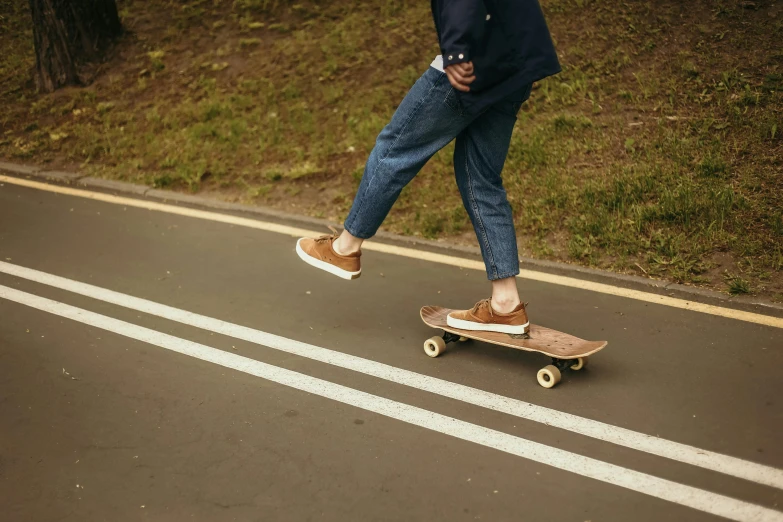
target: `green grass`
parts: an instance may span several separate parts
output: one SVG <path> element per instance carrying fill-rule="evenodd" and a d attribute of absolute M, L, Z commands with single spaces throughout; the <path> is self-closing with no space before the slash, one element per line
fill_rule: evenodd
<path fill-rule="evenodd" d="M 734 294 L 757 293 L 783 300 L 783 73 L 782 69 L 783 7 L 758 2 L 757 10 L 734 3 L 700 0 L 684 5 L 673 0 L 611 4 L 588 0 L 543 0 L 564 69 L 560 75 L 539 83 L 518 117 L 504 174 L 523 254 L 712 287 Z M 27 73 L 34 59 L 26 1 L 0 2 L 0 36 L 10 49 L 0 61 L 0 103 L 9 109 L 1 114 L 0 157 L 86 171 L 94 175 L 266 205 L 337 220 L 347 214 L 367 156 L 378 133 L 408 89 L 438 52 L 427 4 L 400 0 L 331 3 L 275 0 L 192 0 L 181 2 L 119 0 L 124 25 L 130 30 L 92 85 L 45 95 L 36 93 Z M 450 146 L 439 153 L 400 197 L 385 226 L 395 232 L 461 241 L 475 241 L 453 180 Z"/>

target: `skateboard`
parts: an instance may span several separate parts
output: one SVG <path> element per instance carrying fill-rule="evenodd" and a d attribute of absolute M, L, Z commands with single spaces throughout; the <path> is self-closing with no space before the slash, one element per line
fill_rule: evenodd
<path fill-rule="evenodd" d="M 448 343 L 472 339 L 525 351 L 542 353 L 552 358 L 552 363 L 538 371 L 537 376 L 538 383 L 545 388 L 551 388 L 560 382 L 563 372 L 567 370 L 579 371 L 587 366 L 588 357 L 607 346 L 607 341 L 589 341 L 538 325 L 531 324 L 527 333 L 521 335 L 481 331 L 470 331 L 450 327 L 447 323 L 447 316 L 454 310 L 442 307 L 424 306 L 420 312 L 423 322 L 430 327 L 444 330 L 443 337 L 435 336 L 424 342 L 424 352 L 431 357 L 437 357 L 445 350 Z"/>

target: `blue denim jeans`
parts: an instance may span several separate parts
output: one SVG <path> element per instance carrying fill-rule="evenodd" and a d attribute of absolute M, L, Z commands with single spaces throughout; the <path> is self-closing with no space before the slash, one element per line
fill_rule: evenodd
<path fill-rule="evenodd" d="M 470 117 L 464 114 L 456 91 L 451 86 L 445 73 L 430 67 L 417 81 L 397 109 L 390 122 L 381 132 L 366 164 L 363 176 L 351 210 L 344 224 L 346 231 L 359 238 L 368 239 L 375 234 L 403 189 L 434 154 L 455 139 L 454 164 L 457 184 L 478 239 L 489 280 L 495 280 L 514 276 L 519 273 L 518 251 L 512 213 L 502 182 L 501 176 L 518 110 L 530 94 L 531 85 L 492 106 L 477 116 Z"/>

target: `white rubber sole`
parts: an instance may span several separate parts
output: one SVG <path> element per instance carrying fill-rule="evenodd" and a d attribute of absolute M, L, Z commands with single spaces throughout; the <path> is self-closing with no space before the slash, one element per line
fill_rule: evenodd
<path fill-rule="evenodd" d="M 525 334 L 528 330 L 530 322 L 520 325 L 486 324 L 463 320 L 457 319 L 449 315 L 447 318 L 447 325 L 450 327 L 463 330 L 474 331 L 485 331 L 510 334 L 516 334 L 518 335 Z"/>
<path fill-rule="evenodd" d="M 347 271 L 329 263 L 316 259 L 304 252 L 300 245 L 303 238 L 297 241 L 296 247 L 296 251 L 299 257 L 308 264 L 312 266 L 328 272 L 341 278 L 348 280 L 353 280 L 361 276 L 361 270 L 354 272 Z"/>

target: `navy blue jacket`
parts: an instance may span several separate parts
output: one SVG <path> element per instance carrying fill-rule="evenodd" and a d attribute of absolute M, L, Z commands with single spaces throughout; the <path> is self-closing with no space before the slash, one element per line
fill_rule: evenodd
<path fill-rule="evenodd" d="M 475 81 L 470 85 L 470 93 L 459 93 L 464 110 L 469 114 L 478 114 L 490 105 L 512 94 L 527 85 L 557 73 L 561 70 L 555 49 L 538 0 L 431 0 L 431 7 L 443 57 L 444 68 L 452 64 L 473 61 Z"/>

